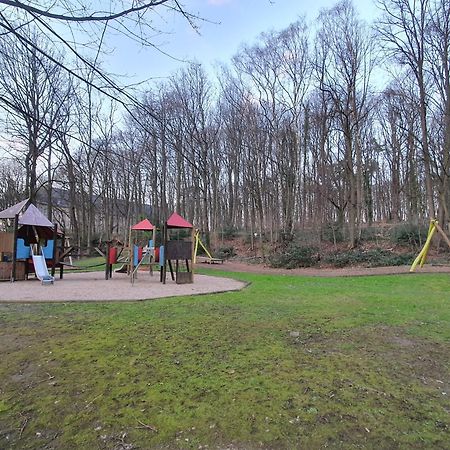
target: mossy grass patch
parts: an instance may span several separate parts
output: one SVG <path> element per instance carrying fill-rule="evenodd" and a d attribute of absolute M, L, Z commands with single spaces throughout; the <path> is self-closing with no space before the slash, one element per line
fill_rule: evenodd
<path fill-rule="evenodd" d="M 50 448 L 54 449 L 265 448 L 434 448 L 446 448 L 450 439 L 450 351 L 450 312 L 447 275 L 409 275 L 344 278 L 313 278 L 275 275 L 227 274 L 251 283 L 244 291 L 134 303 L 70 304 L 0 304 L 0 447 L 15 449 Z"/>

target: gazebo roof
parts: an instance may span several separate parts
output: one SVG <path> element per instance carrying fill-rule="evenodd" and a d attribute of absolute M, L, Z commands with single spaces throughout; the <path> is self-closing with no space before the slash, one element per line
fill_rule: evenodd
<path fill-rule="evenodd" d="M 131 227 L 132 230 L 151 231 L 152 230 L 155 228 L 153 224 L 147 219 L 145 219 L 136 224 Z"/>
<path fill-rule="evenodd" d="M 53 223 L 47 219 L 37 207 L 31 203 L 29 203 L 29 198 L 23 201 L 4 210 L 0 212 L 0 219 L 14 219 L 16 215 L 19 215 L 19 225 L 23 225 L 43 227 L 54 229 Z M 28 207 L 23 211 L 26 206 Z"/>
<path fill-rule="evenodd" d="M 16 215 L 21 213 L 23 209 L 29 201 L 29 199 L 27 199 L 20 202 L 0 212 L 0 219 L 13 219 Z"/>
<path fill-rule="evenodd" d="M 174 212 L 169 218 L 166 223 L 167 227 L 170 228 L 193 228 L 193 225 L 188 222 L 183 218 L 181 216 Z"/>
<path fill-rule="evenodd" d="M 54 226 L 53 223 L 48 220 L 33 204 L 30 204 L 26 210 L 23 214 L 19 219 L 19 225 L 27 225 L 45 227 L 52 228 L 53 230 Z"/>

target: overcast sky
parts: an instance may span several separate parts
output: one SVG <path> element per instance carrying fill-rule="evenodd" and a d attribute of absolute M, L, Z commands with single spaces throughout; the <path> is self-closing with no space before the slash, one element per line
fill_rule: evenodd
<path fill-rule="evenodd" d="M 301 16 L 306 16 L 308 23 L 313 24 L 321 8 L 330 8 L 336 4 L 337 0 L 190 0 L 183 2 L 188 10 L 209 21 L 199 21 L 199 34 L 192 29 L 183 17 L 171 14 L 158 19 L 157 26 L 169 32 L 155 37 L 154 42 L 162 50 L 175 58 L 182 60 L 195 60 L 203 64 L 207 71 L 211 71 L 216 60 L 227 64 L 243 42 L 249 44 L 256 42 L 259 33 L 273 29 L 279 30 L 284 28 Z M 123 38 L 108 41 L 113 52 L 103 58 L 107 68 L 117 74 L 126 75 L 129 82 L 169 76 L 184 64 L 154 50 L 137 46 Z M 377 13 L 374 0 L 354 0 L 354 4 L 363 19 L 370 21 Z"/>

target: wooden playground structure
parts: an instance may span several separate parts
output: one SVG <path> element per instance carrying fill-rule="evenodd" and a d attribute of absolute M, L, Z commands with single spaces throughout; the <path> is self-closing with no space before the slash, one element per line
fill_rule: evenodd
<path fill-rule="evenodd" d="M 43 284 L 53 283 L 56 269 L 60 269 L 60 278 L 63 278 L 63 268 L 61 256 L 64 240 L 64 234 L 58 232 L 57 225 L 52 223 L 27 199 L 17 204 L 0 212 L 0 280 L 7 280 L 12 281 L 28 279 L 29 273 L 34 273 L 40 279 Z M 50 266 L 51 273 L 47 272 Z"/>
<path fill-rule="evenodd" d="M 104 266 L 106 280 L 112 278 L 114 265 L 122 263 L 122 267 L 118 268 L 116 272 L 128 273 L 132 285 L 136 281 L 139 272 L 147 270 L 151 277 L 156 269 L 160 271 L 160 283 L 166 284 L 168 272 L 176 284 L 194 283 L 194 266 L 199 248 L 203 249 L 207 256 L 206 261 L 211 264 L 224 261 L 213 257 L 201 240 L 199 230 L 177 213 L 173 212 L 158 230 L 147 218 L 131 226 L 127 245 L 116 239 L 104 241 L 103 248 L 96 247 L 97 252 L 104 257 L 104 262 L 90 266 L 79 266 L 72 263 L 72 257 L 75 247 L 68 244 L 64 233 L 58 231 L 57 225 L 50 222 L 28 199 L 0 212 L 0 280 L 16 281 L 28 279 L 29 274 L 34 273 L 45 284 L 52 284 L 55 278 L 56 269 L 59 269 L 59 278 L 63 279 L 64 267 L 73 270 Z M 156 245 L 159 237 L 159 246 Z"/>

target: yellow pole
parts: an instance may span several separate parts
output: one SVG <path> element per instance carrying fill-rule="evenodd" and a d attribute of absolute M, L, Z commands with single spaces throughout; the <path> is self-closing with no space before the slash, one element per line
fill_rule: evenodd
<path fill-rule="evenodd" d="M 431 236 L 429 240 L 428 238 L 425 246 L 425 250 L 422 256 L 421 262 L 420 263 L 420 267 L 422 268 L 426 261 L 432 238 L 437 229 L 437 224 L 439 223 L 435 220 L 432 220 L 430 224 L 430 230 Z"/>
<path fill-rule="evenodd" d="M 200 243 L 200 245 L 203 249 L 211 261 L 213 258 L 212 256 L 206 247 L 203 243 L 200 238 L 200 234 L 199 230 L 197 230 L 196 237 L 196 242 L 195 255 L 197 255 L 198 246 Z"/>
<path fill-rule="evenodd" d="M 421 268 L 425 264 L 430 245 L 431 245 L 431 241 L 436 230 L 436 224 L 437 222 L 435 220 L 431 220 L 430 223 L 429 229 L 426 241 L 422 249 L 419 254 L 414 261 L 410 269 L 410 272 L 414 272 L 419 263 Z"/>
<path fill-rule="evenodd" d="M 198 249 L 199 237 L 199 233 L 198 229 L 195 233 L 195 244 L 194 253 L 194 257 L 193 261 L 195 265 L 196 262 L 197 253 Z"/>

